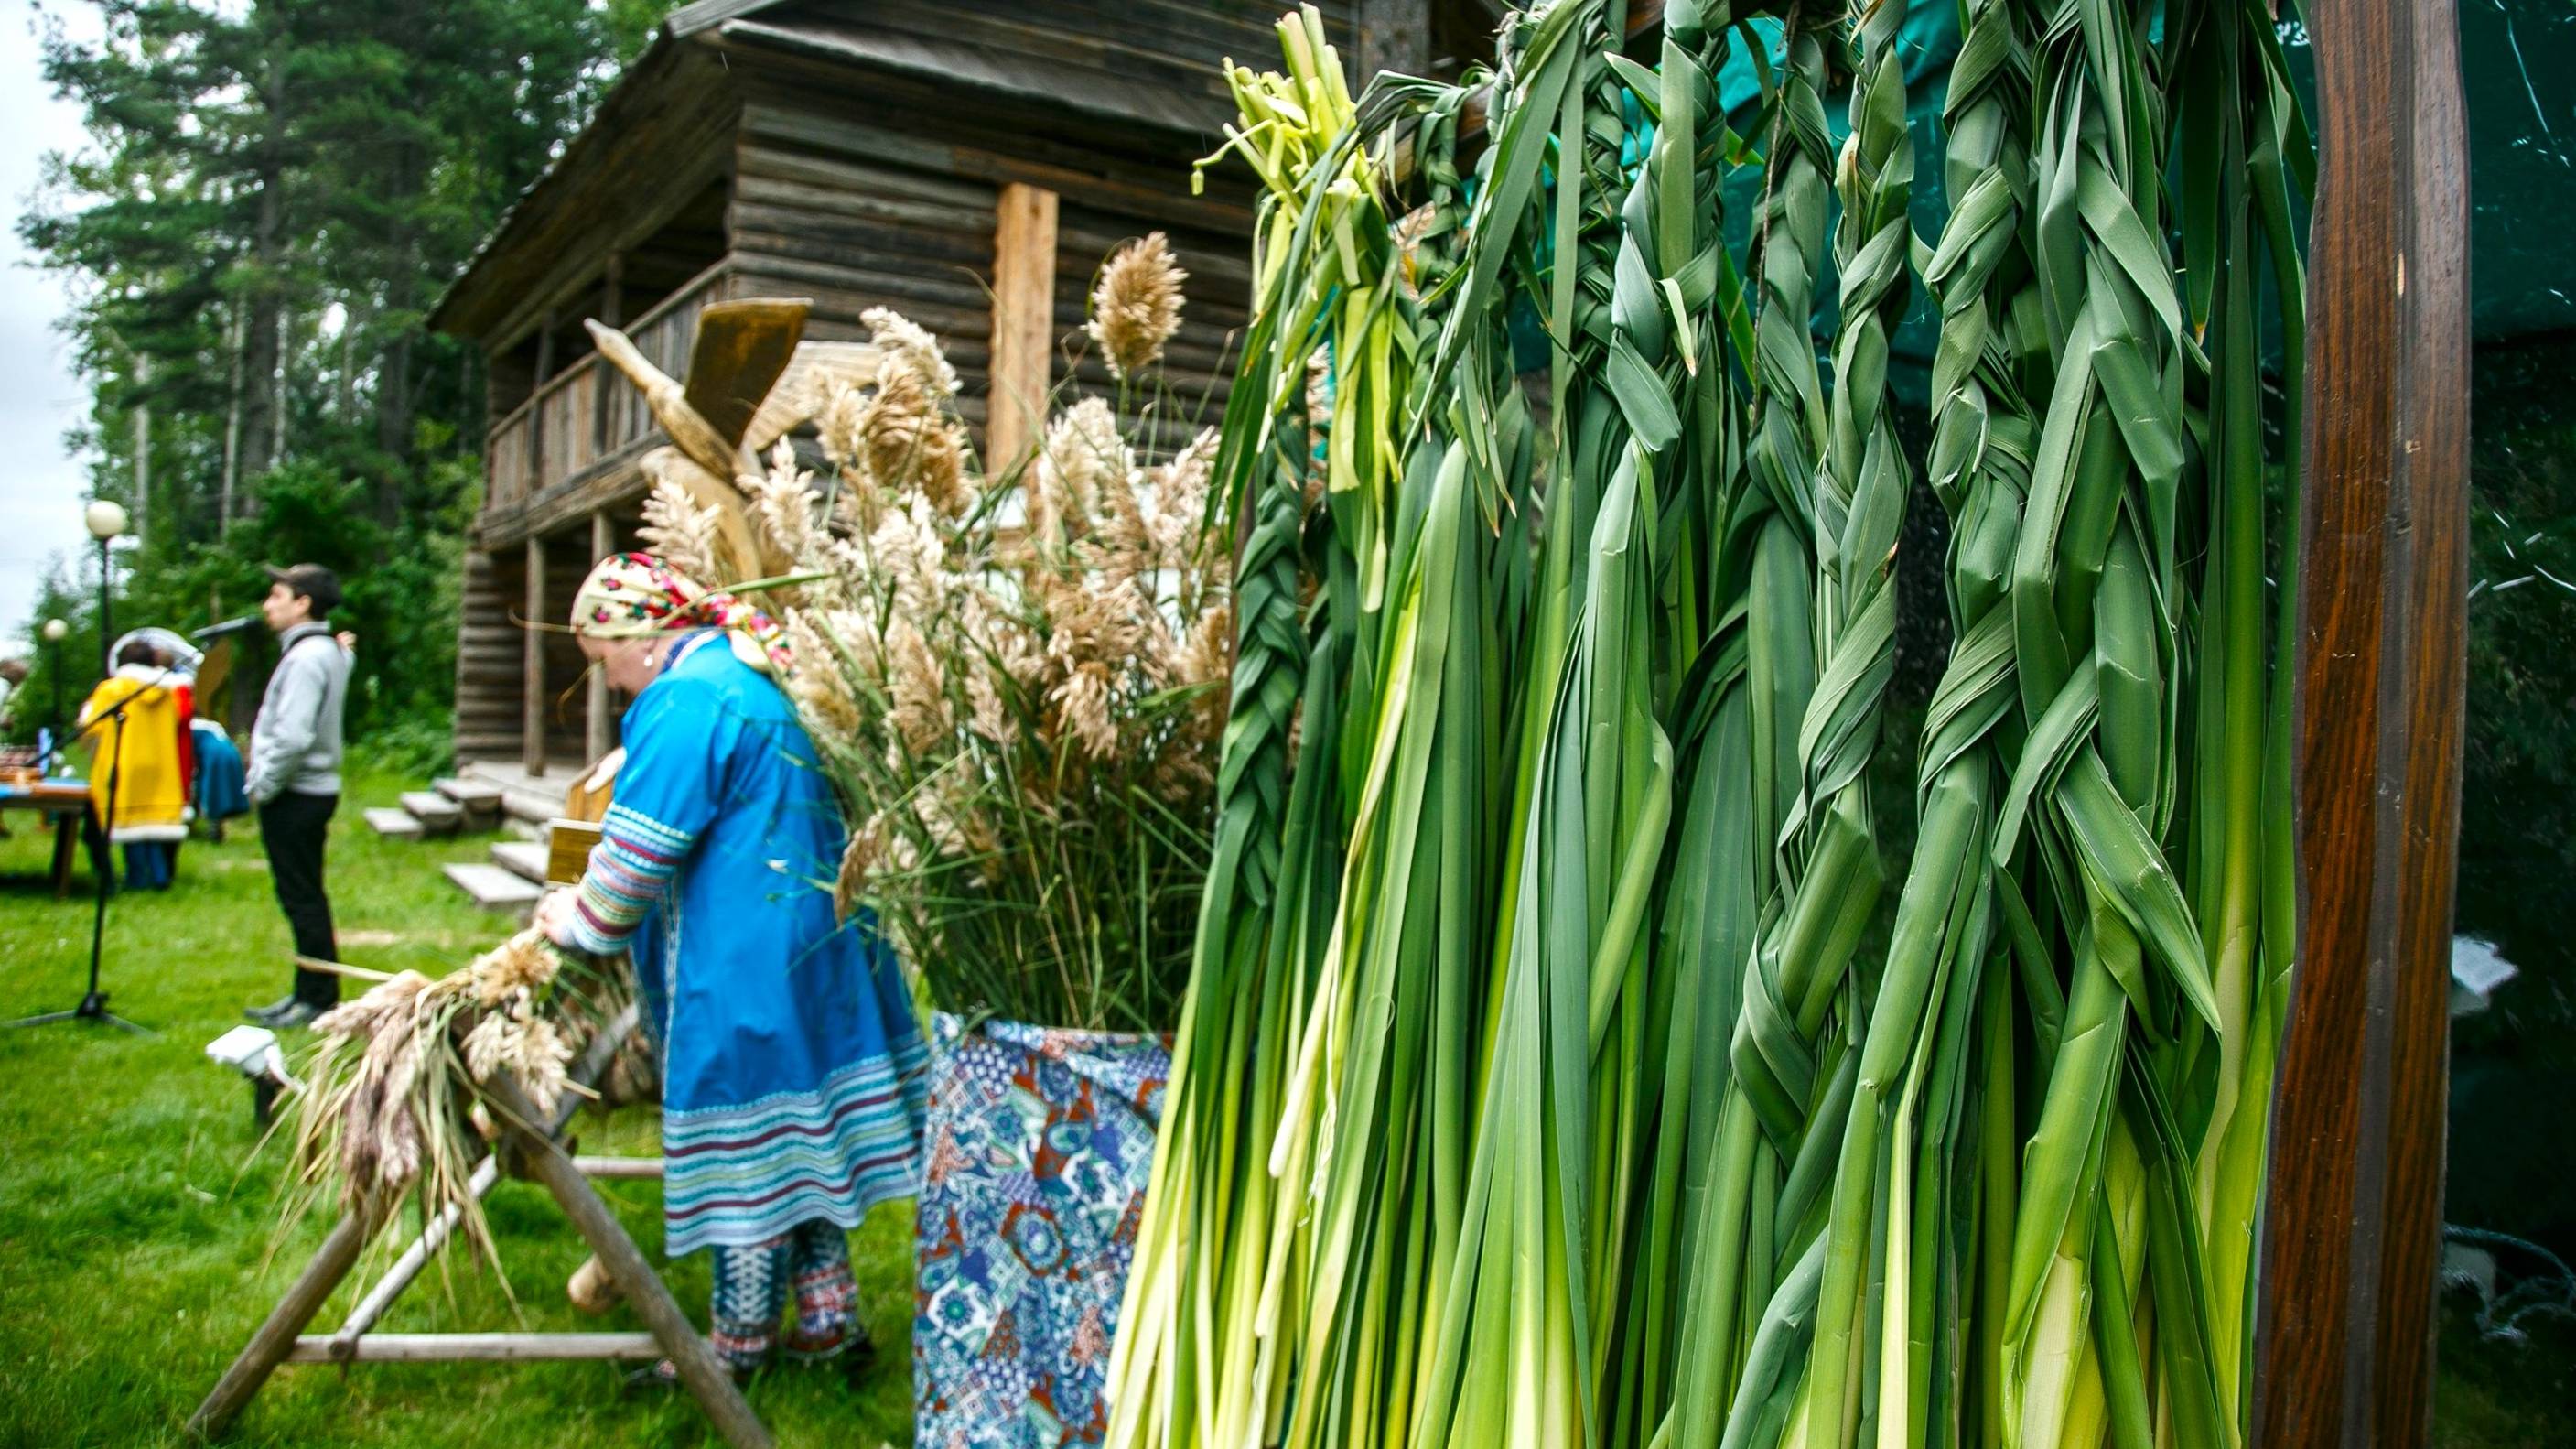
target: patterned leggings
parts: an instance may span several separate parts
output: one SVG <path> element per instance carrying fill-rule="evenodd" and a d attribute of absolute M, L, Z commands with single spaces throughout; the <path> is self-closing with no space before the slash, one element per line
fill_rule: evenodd
<path fill-rule="evenodd" d="M 834 1358 L 864 1336 L 854 1319 L 856 1291 L 843 1229 L 827 1221 L 812 1221 L 755 1245 L 715 1249 L 711 1341 L 720 1358 L 739 1373 L 763 1366 L 779 1343 L 781 1320 L 792 1290 L 797 1325 L 785 1338 L 785 1353 L 792 1360 L 808 1361 Z"/>

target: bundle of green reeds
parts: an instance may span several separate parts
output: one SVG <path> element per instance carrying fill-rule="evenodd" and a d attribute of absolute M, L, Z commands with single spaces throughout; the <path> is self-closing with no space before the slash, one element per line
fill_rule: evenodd
<path fill-rule="evenodd" d="M 1219 481 L 1254 523 L 1221 791 L 1224 815 L 1164 1139 L 1113 1371 L 1119 1445 L 2217 1445 L 2241 1439 L 2265 1117 L 2289 969 L 2285 511 L 2303 326 L 2296 199 L 2309 182 L 2308 140 L 2264 14 L 2204 0 L 1970 0 L 1942 114 L 1945 217 L 1918 234 L 1900 0 L 1834 8 L 1670 3 L 1638 34 L 1612 0 L 1557 0 L 1506 21 L 1496 71 L 1449 86 L 1383 76 L 1354 105 L 1313 10 L 1284 20 L 1285 71 L 1233 70 L 1243 153 L 1264 181 L 1254 326 L 1220 447 Z M 1894 802 L 1871 797 L 1898 629 L 1894 555 L 1918 475 L 1950 514 L 1948 660 L 1922 725 L 1910 859 L 1883 847 Z M 1940 315 L 1928 390 L 1893 367 L 1894 339 L 1919 295 Z M 1730 114 L 1717 78 L 1741 49 L 1761 91 Z M 1483 101 L 1488 145 L 1462 179 L 1457 119 Z M 1900 416 L 1928 404 L 1929 448 L 1910 454 Z"/>

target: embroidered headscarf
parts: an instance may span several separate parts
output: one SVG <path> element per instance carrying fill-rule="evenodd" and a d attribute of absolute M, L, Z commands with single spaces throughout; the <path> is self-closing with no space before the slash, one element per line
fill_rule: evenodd
<path fill-rule="evenodd" d="M 594 567 L 575 595 L 571 623 L 573 633 L 598 638 L 643 638 L 660 632 L 707 628 L 723 629 L 734 654 L 752 667 L 782 678 L 792 673 L 793 663 L 784 631 L 774 619 L 744 599 L 723 591 L 709 590 L 652 554 L 634 552 L 608 556 Z"/>

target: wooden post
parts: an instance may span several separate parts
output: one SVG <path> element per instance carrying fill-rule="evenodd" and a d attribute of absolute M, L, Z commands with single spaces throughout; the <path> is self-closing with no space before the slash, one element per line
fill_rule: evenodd
<path fill-rule="evenodd" d="M 1051 377 L 1059 197 L 1054 191 L 1018 183 L 1003 185 L 997 202 L 991 355 L 987 404 L 985 462 L 988 472 L 997 477 L 1022 461 L 1035 444 L 1044 420 Z"/>
<path fill-rule="evenodd" d="M 2276 1083 L 2257 1328 L 2253 1442 L 2271 1449 L 2415 1449 L 2429 1440 L 2447 1068 L 2447 1004 L 2464 699 L 2469 336 L 2467 152 L 2453 0 L 2322 0 L 2311 14 L 2322 106 L 2320 183 L 2313 221 L 2297 657 L 2299 948 L 2292 1008 Z"/>
<path fill-rule="evenodd" d="M 544 632 L 536 627 L 523 629 L 523 767 L 531 777 L 543 777 L 547 762 L 545 706 L 546 706 Z M 525 570 L 523 617 L 529 624 L 552 622 L 547 601 L 545 543 L 541 536 L 531 534 L 524 543 Z"/>
<path fill-rule="evenodd" d="M 612 250 L 604 266 L 599 322 L 611 327 L 623 326 L 623 252 Z M 623 389 L 609 385 L 610 379 L 604 375 L 593 391 L 592 421 L 594 457 L 604 456 L 611 448 L 613 400 L 623 395 Z M 595 355 L 591 365 L 598 366 Z"/>
<path fill-rule="evenodd" d="M 603 670 L 595 667 L 588 671 L 586 684 L 585 765 L 596 762 L 608 752 L 613 721 L 608 684 Z M 616 549 L 614 529 L 606 510 L 597 510 L 590 516 L 590 560 L 594 562 L 607 556 Z"/>
<path fill-rule="evenodd" d="M 529 466 L 531 477 L 528 496 L 533 497 L 552 481 L 545 476 L 546 440 L 544 409 L 541 405 L 531 410 L 529 418 Z M 555 331 L 556 315 L 550 310 L 542 316 L 537 342 L 534 382 L 531 389 L 531 399 L 542 392 L 554 373 Z"/>
<path fill-rule="evenodd" d="M 188 1421 L 187 1432 L 201 1438 L 220 1434 L 293 1349 L 299 1335 L 353 1266 L 371 1233 L 368 1224 L 355 1214 L 342 1217 L 308 1265 Z"/>
<path fill-rule="evenodd" d="M 551 1190 L 630 1305 L 646 1323 L 677 1370 L 682 1383 L 695 1395 L 726 1442 L 738 1449 L 768 1449 L 775 1442 L 745 1400 L 708 1340 L 697 1332 L 603 1200 L 553 1139 L 517 1126 L 511 1130 L 531 1175 Z M 520 1123 L 536 1122 L 540 1117 L 505 1071 L 485 1083 L 488 1093 L 503 1115 Z"/>
<path fill-rule="evenodd" d="M 1381 70 L 1418 76 L 1427 72 L 1430 60 L 1430 12 L 1427 0 L 1354 0 L 1353 15 L 1355 38 L 1351 86 L 1355 95 Z"/>

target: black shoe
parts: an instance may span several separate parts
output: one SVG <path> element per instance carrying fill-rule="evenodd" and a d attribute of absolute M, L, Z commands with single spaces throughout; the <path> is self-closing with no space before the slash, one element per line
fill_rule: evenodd
<path fill-rule="evenodd" d="M 307 1027 L 332 1007 L 328 1005 L 298 1001 L 290 1004 L 285 1010 L 264 1019 L 264 1024 L 274 1030 L 289 1030 Z"/>
<path fill-rule="evenodd" d="M 290 994 L 271 1003 L 245 1009 L 243 1015 L 254 1022 L 264 1025 L 274 1024 L 272 1020 L 298 1004 L 297 998 Z"/>
<path fill-rule="evenodd" d="M 790 1365 L 828 1368 L 854 1387 L 860 1384 L 876 1365 L 877 1347 L 865 1331 L 854 1326 L 846 1339 L 820 1352 L 795 1348 L 792 1335 L 781 1351 L 783 1357 Z"/>
<path fill-rule="evenodd" d="M 862 1385 L 876 1366 L 878 1357 L 876 1345 L 863 1330 L 858 1330 L 852 1343 L 837 1356 L 837 1367 L 845 1382 L 854 1389 Z"/>

